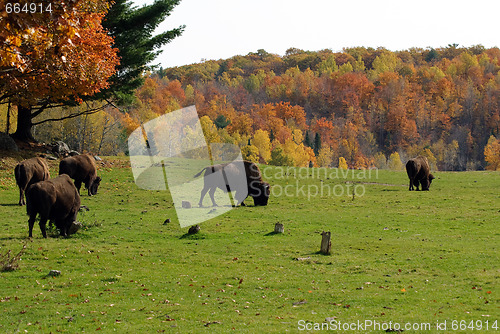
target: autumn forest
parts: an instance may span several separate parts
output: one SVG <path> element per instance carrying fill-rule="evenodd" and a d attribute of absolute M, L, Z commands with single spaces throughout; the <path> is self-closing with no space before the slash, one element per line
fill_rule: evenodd
<path fill-rule="evenodd" d="M 338 53 L 331 50 L 309 51 L 291 48 L 282 56 L 260 50 L 246 55 L 171 68 L 153 68 L 139 67 L 141 84 L 134 86 L 129 99 L 116 99 L 111 103 L 106 91 L 119 81 L 109 76 L 117 70 L 121 73 L 119 61 L 125 59 L 123 48 L 109 48 L 110 38 L 101 30 L 94 30 L 88 24 L 79 36 L 87 36 L 74 57 L 45 53 L 40 61 L 48 63 L 47 57 L 57 57 L 56 67 L 78 67 L 83 62 L 93 72 L 105 70 L 99 77 L 74 73 L 72 87 L 65 82 L 62 88 L 46 83 L 62 81 L 59 77 L 42 77 L 46 85 L 40 88 L 40 78 L 34 76 L 21 88 L 6 84 L 0 85 L 3 94 L 0 106 L 0 131 L 13 134 L 18 126 L 18 113 L 25 109 L 20 98 L 17 103 L 10 103 L 15 93 L 25 99 L 36 93 L 76 95 L 69 104 L 63 96 L 49 101 L 35 95 L 42 112 L 31 112 L 32 134 L 37 141 L 47 142 L 63 140 L 76 150 L 106 155 L 127 154 L 126 140 L 129 134 L 144 122 L 186 106 L 196 105 L 207 141 L 235 143 L 240 146 L 245 159 L 271 165 L 401 169 L 406 159 L 419 155 L 427 156 L 433 169 L 457 171 L 500 168 L 500 49 L 480 46 L 463 47 L 453 44 L 444 47 L 395 51 L 363 47 L 347 48 Z M 96 25 L 103 18 L 103 14 L 94 14 Z M 14 72 L 5 70 L 2 75 L 4 80 Z M 102 50 L 90 51 L 99 44 Z M 18 84 L 21 75 L 11 80 Z M 113 35 L 115 43 L 119 37 L 118 32 Z M 44 36 L 37 36 L 40 44 Z M 19 90 L 9 95 L 12 88 Z"/>
<path fill-rule="evenodd" d="M 337 166 L 344 158 L 349 168 L 388 167 L 398 155 L 403 160 L 419 154 L 427 156 L 436 169 L 443 170 L 460 170 L 485 168 L 488 162 L 498 165 L 498 138 L 500 122 L 500 50 L 496 48 L 487 50 L 480 46 L 464 48 L 452 45 L 439 49 L 418 49 L 396 52 L 383 49 L 355 48 L 336 53 L 329 51 L 309 52 L 292 48 L 282 57 L 267 53 L 263 50 L 244 56 L 158 71 L 137 92 L 139 103 L 130 115 L 135 121 L 146 115 L 162 113 L 165 107 L 176 108 L 183 105 L 195 104 L 201 116 L 208 116 L 206 130 L 214 140 L 238 142 L 249 159 L 274 164 L 289 164 L 304 166 L 311 162 L 318 166 Z"/>

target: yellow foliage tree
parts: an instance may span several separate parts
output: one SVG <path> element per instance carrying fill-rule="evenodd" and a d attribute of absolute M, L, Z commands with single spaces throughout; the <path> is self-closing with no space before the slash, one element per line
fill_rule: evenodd
<path fill-rule="evenodd" d="M 373 158 L 374 162 L 376 168 L 381 169 L 385 169 L 387 166 L 387 160 L 385 156 L 382 152 L 377 152 L 374 156 Z"/>
<path fill-rule="evenodd" d="M 294 142 L 298 145 L 304 141 L 304 137 L 302 131 L 299 129 L 293 129 L 292 132 L 292 137 Z"/>
<path fill-rule="evenodd" d="M 398 152 L 395 152 L 390 155 L 390 156 L 387 163 L 389 169 L 398 171 L 403 169 L 403 164 L 401 160 L 400 156 Z"/>
<path fill-rule="evenodd" d="M 204 116 L 200 118 L 200 120 L 201 126 L 206 140 L 208 144 L 216 142 L 221 142 L 221 139 L 218 133 L 217 128 L 211 119 L 207 116 Z"/>
<path fill-rule="evenodd" d="M 500 170 L 500 140 L 495 137 L 496 136 L 491 135 L 486 146 L 485 147 L 484 152 L 485 160 L 487 163 L 487 167 L 485 167 L 489 170 L 493 170 L 498 171 Z"/>
<path fill-rule="evenodd" d="M 328 146 L 323 146 L 319 151 L 319 153 L 317 157 L 317 163 L 319 167 L 330 167 L 331 164 L 333 160 L 333 153 L 330 147 Z"/>
<path fill-rule="evenodd" d="M 339 167 L 337 168 L 342 169 L 343 169 L 347 170 L 348 168 L 346 160 L 344 157 L 339 157 Z"/>
<path fill-rule="evenodd" d="M 311 161 L 314 165 L 316 162 L 316 158 L 313 149 L 304 145 L 303 143 L 297 144 L 294 140 L 289 140 L 282 145 L 283 149 L 285 155 L 290 158 L 293 162 L 293 166 L 300 167 L 308 167 Z"/>
<path fill-rule="evenodd" d="M 250 161 L 255 163 L 259 163 L 259 151 L 257 147 L 253 145 L 246 145 L 241 149 L 242 153 L 242 156 L 244 160 Z"/>
<path fill-rule="evenodd" d="M 271 144 L 270 139 L 268 133 L 264 130 L 260 129 L 256 131 L 255 132 L 253 139 L 253 145 L 258 148 L 259 154 L 263 161 L 267 163 L 271 158 Z"/>

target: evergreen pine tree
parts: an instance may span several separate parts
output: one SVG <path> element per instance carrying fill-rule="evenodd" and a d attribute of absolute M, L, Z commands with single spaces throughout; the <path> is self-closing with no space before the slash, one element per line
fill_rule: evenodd
<path fill-rule="evenodd" d="M 214 121 L 214 123 L 218 129 L 223 129 L 228 126 L 231 122 L 230 120 L 226 119 L 227 118 L 223 115 L 219 115 Z"/>
<path fill-rule="evenodd" d="M 161 53 L 160 48 L 171 41 L 176 37 L 180 36 L 184 29 L 183 26 L 154 35 L 153 34 L 157 27 L 164 21 L 180 0 L 156 0 L 153 4 L 140 7 L 132 7 L 132 3 L 126 0 L 108 0 L 110 4 L 110 9 L 105 17 L 102 25 L 114 39 L 114 47 L 118 48 L 118 54 L 120 61 L 116 74 L 109 79 L 110 87 L 93 96 L 91 100 L 110 99 L 119 104 L 124 104 L 133 100 L 134 90 L 142 85 L 143 81 L 142 74 L 152 67 L 148 65 Z"/>
<path fill-rule="evenodd" d="M 309 131 L 306 131 L 306 133 L 304 143 L 307 147 L 311 147 L 311 148 L 313 147 L 313 143 L 310 138 L 309 133 Z"/>
<path fill-rule="evenodd" d="M 319 151 L 321 148 L 321 138 L 319 133 L 316 133 L 314 141 L 314 145 L 313 150 L 316 156 L 318 156 L 319 152 Z"/>

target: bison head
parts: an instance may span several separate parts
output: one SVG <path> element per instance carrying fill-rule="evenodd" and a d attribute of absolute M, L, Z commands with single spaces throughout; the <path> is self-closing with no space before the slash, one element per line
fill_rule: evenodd
<path fill-rule="evenodd" d="M 81 222 L 73 221 L 68 229 L 68 234 L 70 235 L 75 233 L 84 225 Z"/>
<path fill-rule="evenodd" d="M 421 180 L 422 188 L 422 190 L 426 190 L 428 191 L 432 182 L 432 181 L 435 177 L 431 174 L 429 174 L 428 178 Z"/>
<path fill-rule="evenodd" d="M 96 195 L 97 193 L 97 191 L 101 181 L 101 179 L 100 177 L 96 177 L 90 186 L 88 190 L 88 192 L 89 196 Z"/>
<path fill-rule="evenodd" d="M 254 200 L 254 205 L 257 206 L 265 206 L 267 205 L 270 194 L 270 187 L 269 183 L 266 182 L 254 181 L 249 188 L 249 194 Z"/>

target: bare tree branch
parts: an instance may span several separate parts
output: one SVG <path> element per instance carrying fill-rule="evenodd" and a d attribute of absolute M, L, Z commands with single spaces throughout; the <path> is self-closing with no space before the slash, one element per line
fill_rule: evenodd
<path fill-rule="evenodd" d="M 37 116 L 43 112 L 47 107 L 49 104 L 50 103 L 46 102 L 40 106 L 37 111 L 33 112 L 31 117 L 33 118 Z"/>
<path fill-rule="evenodd" d="M 61 121 L 67 119 L 74 118 L 83 115 L 89 115 L 94 114 L 104 109 L 108 106 L 109 106 L 109 103 L 102 106 L 96 108 L 92 108 L 92 109 L 87 108 L 87 110 L 81 112 L 73 113 L 69 115 L 63 117 L 57 118 L 51 118 L 42 120 L 37 122 L 33 122 L 33 125 L 37 125 L 53 121 Z"/>

